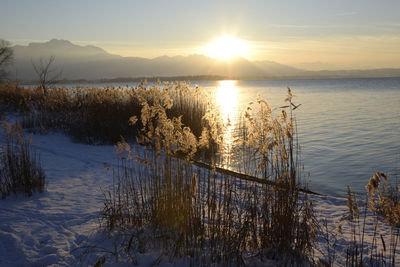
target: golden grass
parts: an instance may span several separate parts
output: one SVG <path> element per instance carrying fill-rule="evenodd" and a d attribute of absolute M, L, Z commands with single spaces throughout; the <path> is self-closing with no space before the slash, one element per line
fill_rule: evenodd
<path fill-rule="evenodd" d="M 196 136 L 200 136 L 202 127 L 202 118 L 206 113 L 207 104 L 196 89 L 185 83 L 166 83 L 155 85 L 140 84 L 136 88 L 107 86 L 103 88 L 81 87 L 70 88 L 62 87 L 54 87 L 48 90 L 47 94 L 43 94 L 41 88 L 24 88 L 12 83 L 0 84 L 0 104 L 21 113 L 23 127 L 40 131 L 61 130 L 72 136 L 76 140 L 88 143 L 110 143 L 115 144 L 123 135 L 126 139 L 134 140 L 141 129 L 141 122 L 133 126 L 128 124 L 130 117 L 135 116 L 141 118 L 142 105 L 144 100 L 152 104 L 166 101 L 168 118 L 180 116 L 182 123 L 190 127 Z"/>
<path fill-rule="evenodd" d="M 299 191 L 300 185 L 297 167 L 296 133 L 292 114 L 284 112 L 277 119 L 267 108 L 256 116 L 248 114 L 247 118 L 251 123 L 249 129 L 254 137 L 245 140 L 246 144 L 262 156 L 258 166 L 265 174 L 264 179 L 269 179 L 275 182 L 274 186 L 216 173 L 212 170 L 195 168 L 191 160 L 198 149 L 208 145 L 210 141 L 219 142 L 220 136 L 212 118 L 213 114 L 206 115 L 200 140 L 194 135 L 189 127 L 183 125 L 179 117 L 168 118 L 167 111 L 170 103 L 169 99 L 157 99 L 151 103 L 145 99 L 141 99 L 142 106 L 141 117 L 133 117 L 131 121 L 142 125 L 142 142 L 155 144 L 152 150 L 135 152 L 128 143 L 123 140 L 116 147 L 120 165 L 114 172 L 114 183 L 112 188 L 105 192 L 105 204 L 102 213 L 104 229 L 119 242 L 117 246 L 118 253 L 129 258 L 135 263 L 139 254 L 149 250 L 158 249 L 164 252 L 162 258 L 167 261 L 176 258 L 189 258 L 193 265 L 245 265 L 246 255 L 252 255 L 260 260 L 286 255 L 290 257 L 279 259 L 286 264 L 291 264 L 311 261 L 315 228 L 315 222 L 312 205 L 306 194 L 300 195 Z M 267 101 L 259 100 L 262 109 L 267 106 Z M 264 111 L 268 112 L 268 118 L 263 117 Z"/>

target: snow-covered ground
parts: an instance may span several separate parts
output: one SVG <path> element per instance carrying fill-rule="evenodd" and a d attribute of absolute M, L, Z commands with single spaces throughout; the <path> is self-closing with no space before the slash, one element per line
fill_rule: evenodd
<path fill-rule="evenodd" d="M 103 199 L 101 187 L 109 185 L 112 174 L 104 168 L 104 164 L 113 164 L 115 152 L 112 146 L 89 146 L 70 142 L 69 138 L 58 134 L 33 136 L 33 142 L 39 152 L 47 180 L 47 191 L 42 194 L 36 194 L 30 198 L 19 195 L 9 197 L 5 200 L 0 200 L 0 266 L 48 266 L 53 264 L 59 266 L 70 266 L 75 265 L 77 259 L 70 252 L 77 248 L 96 228 Z"/>
<path fill-rule="evenodd" d="M 80 254 L 84 251 L 83 247 L 96 238 L 99 220 L 99 213 L 103 206 L 103 189 L 107 188 L 112 182 L 112 168 L 116 166 L 114 146 L 96 146 L 74 143 L 66 136 L 59 134 L 49 134 L 47 135 L 33 135 L 34 146 L 40 154 L 42 165 L 45 171 L 47 183 L 47 190 L 42 195 L 38 193 L 31 197 L 17 196 L 11 196 L 4 200 L 0 200 L 0 266 L 72 266 L 87 265 L 88 261 L 80 262 Z M 333 243 L 340 220 L 347 215 L 346 199 L 327 196 L 312 196 L 317 216 L 319 221 L 327 220 L 329 237 Z M 335 265 L 341 266 L 346 258 L 346 250 L 350 237 L 350 229 L 346 220 L 342 220 L 342 234 L 338 234 L 336 244 L 336 260 Z M 374 220 L 368 219 L 366 223 L 365 239 L 370 243 L 374 234 Z M 389 245 L 390 228 L 380 221 L 378 225 L 379 233 Z M 142 256 L 138 263 L 143 266 L 147 266 L 157 258 L 157 253 Z M 327 257 L 328 253 L 325 238 L 318 238 L 318 246 L 323 250 L 316 255 Z M 274 265 L 270 261 L 264 265 Z M 172 265 L 166 263 L 162 266 Z M 380 239 L 377 244 L 382 244 Z"/>

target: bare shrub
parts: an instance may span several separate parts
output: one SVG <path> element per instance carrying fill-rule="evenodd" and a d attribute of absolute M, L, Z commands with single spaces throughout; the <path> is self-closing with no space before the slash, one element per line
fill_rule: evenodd
<path fill-rule="evenodd" d="M 43 94 L 47 95 L 48 87 L 52 86 L 58 82 L 58 80 L 61 76 L 61 72 L 54 68 L 55 56 L 50 56 L 48 60 L 46 61 L 42 58 L 40 59 L 38 63 L 36 63 L 32 62 L 32 67 L 33 65 L 34 70 L 38 77 L 38 85 L 42 90 Z"/>
<path fill-rule="evenodd" d="M 13 51 L 10 45 L 11 45 L 8 41 L 1 39 L 0 40 L 0 82 L 6 81 L 7 75 L 6 67 L 12 63 L 13 57 Z"/>

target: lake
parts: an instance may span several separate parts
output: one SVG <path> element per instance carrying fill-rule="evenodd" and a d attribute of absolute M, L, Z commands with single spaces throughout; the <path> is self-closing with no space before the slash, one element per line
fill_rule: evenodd
<path fill-rule="evenodd" d="M 394 184 L 399 177 L 400 167 L 400 78 L 372 78 L 370 79 L 329 79 L 307 80 L 253 81 L 236 81 L 232 83 L 210 82 L 199 82 L 200 86 L 211 89 L 216 87 L 217 93 L 217 102 L 223 103 L 222 113 L 229 114 L 233 117 L 238 114 L 252 101 L 259 95 L 270 103 L 273 109 L 278 110 L 284 103 L 288 85 L 292 90 L 294 104 L 302 104 L 295 112 L 297 121 L 302 160 L 306 172 L 310 172 L 311 183 L 309 188 L 320 193 L 344 197 L 347 184 L 356 192 L 363 193 L 370 177 L 377 171 L 382 171 L 390 174 L 389 178 Z"/>
<path fill-rule="evenodd" d="M 400 173 L 400 78 L 366 78 L 364 79 L 329 79 L 250 81 L 205 81 L 191 82 L 192 85 L 197 84 L 203 89 L 215 91 L 215 95 L 220 106 L 222 114 L 234 121 L 247 106 L 250 101 L 255 101 L 258 95 L 267 100 L 275 111 L 279 112 L 279 107 L 284 104 L 288 85 L 292 90 L 294 104 L 302 104 L 295 112 L 298 128 L 302 160 L 306 173 L 310 172 L 310 189 L 319 193 L 337 196 L 345 196 L 347 184 L 356 192 L 363 193 L 370 177 L 377 171 L 387 172 L 391 182 L 396 183 Z M 96 84 L 97 87 L 105 84 Z"/>

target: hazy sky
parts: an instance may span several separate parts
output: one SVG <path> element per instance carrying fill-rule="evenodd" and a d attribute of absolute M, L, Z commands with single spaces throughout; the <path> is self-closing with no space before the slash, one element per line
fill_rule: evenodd
<path fill-rule="evenodd" d="M 202 48 L 221 35 L 231 35 L 246 41 L 250 46 L 248 58 L 252 60 L 269 60 L 291 65 L 315 68 L 322 66 L 329 68 L 355 68 L 400 67 L 400 0 L 341 0 L 243 1 L 191 1 L 187 0 L 177 1 L 162 0 L 158 1 L 122 1 L 84 0 L 80 1 L 38 0 L 2 0 L 0 4 L 0 37 L 8 40 L 15 44 L 27 44 L 34 41 L 45 41 L 53 38 L 66 39 L 78 44 L 91 44 L 102 47 L 109 52 L 126 56 L 154 57 L 164 55 L 185 55 L 203 52 Z"/>

